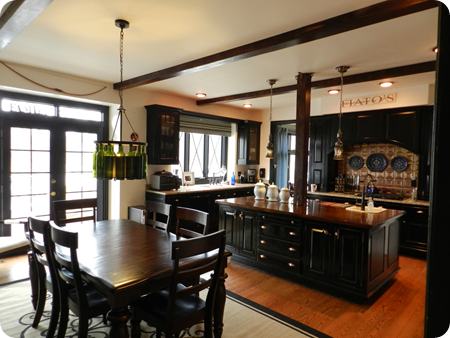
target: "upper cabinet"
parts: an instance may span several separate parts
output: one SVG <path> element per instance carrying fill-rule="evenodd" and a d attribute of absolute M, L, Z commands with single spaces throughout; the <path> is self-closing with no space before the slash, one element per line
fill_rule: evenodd
<path fill-rule="evenodd" d="M 259 164 L 260 156 L 259 157 L 260 149 L 260 128 L 261 122 L 249 121 L 242 121 L 238 126 L 238 133 L 237 156 L 237 164 L 242 165 L 255 165 Z"/>
<path fill-rule="evenodd" d="M 179 164 L 179 140 L 180 118 L 181 109 L 157 105 L 146 106 L 147 114 L 147 141 L 148 145 L 147 150 L 148 160 L 148 164 Z"/>

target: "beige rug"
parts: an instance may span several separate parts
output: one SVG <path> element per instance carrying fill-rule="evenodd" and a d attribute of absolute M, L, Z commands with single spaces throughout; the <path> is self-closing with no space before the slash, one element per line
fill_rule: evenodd
<path fill-rule="evenodd" d="M 302 324 L 289 319 L 236 295 L 228 293 L 225 309 L 223 338 L 243 337 L 248 338 L 272 338 L 276 337 L 287 338 L 309 338 L 313 337 L 324 338 L 330 337 Z M 6 337 L 17 338 L 36 338 L 45 337 L 50 318 L 51 294 L 47 294 L 46 308 L 38 328 L 34 330 L 31 326 L 34 316 L 34 311 L 32 307 L 30 293 L 31 289 L 29 281 L 24 281 L 0 286 L 0 338 Z M 101 318 L 94 318 L 90 324 L 89 336 L 93 338 L 104 338 L 108 337 L 109 328 L 103 324 Z M 182 337 L 186 338 L 203 337 L 203 324 L 198 324 L 187 330 Z M 71 315 L 66 337 L 77 337 L 77 317 Z M 155 330 L 141 323 L 142 338 L 155 338 Z"/>

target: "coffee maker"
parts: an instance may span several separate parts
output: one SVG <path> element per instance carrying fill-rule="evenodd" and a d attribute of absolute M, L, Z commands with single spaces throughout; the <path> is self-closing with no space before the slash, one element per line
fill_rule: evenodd
<path fill-rule="evenodd" d="M 248 169 L 247 172 L 248 183 L 256 183 L 256 169 Z"/>

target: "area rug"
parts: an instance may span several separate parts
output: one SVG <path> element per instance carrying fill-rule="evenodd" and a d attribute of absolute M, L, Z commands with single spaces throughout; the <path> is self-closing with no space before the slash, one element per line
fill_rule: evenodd
<path fill-rule="evenodd" d="M 223 338 L 243 337 L 248 338 L 271 338 L 275 337 L 290 338 L 330 338 L 328 336 L 252 302 L 228 291 L 225 309 Z M 36 338 L 45 337 L 50 319 L 51 294 L 47 292 L 47 298 L 45 311 L 37 330 L 31 327 L 34 315 L 30 294 L 31 290 L 29 281 L 23 281 L 0 286 L 0 338 L 6 337 L 17 338 Z M 109 327 L 103 324 L 102 317 L 91 319 L 89 327 L 89 337 L 94 338 L 108 338 Z M 192 338 L 203 337 L 203 324 L 200 323 L 186 330 L 180 337 L 184 338 Z M 67 338 L 77 337 L 77 328 L 78 322 L 77 317 L 71 315 L 66 335 Z M 152 328 L 141 322 L 142 338 L 156 338 L 156 331 Z"/>

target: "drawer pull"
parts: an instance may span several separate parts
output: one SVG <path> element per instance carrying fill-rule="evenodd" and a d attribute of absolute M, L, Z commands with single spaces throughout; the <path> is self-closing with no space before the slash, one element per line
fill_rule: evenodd
<path fill-rule="evenodd" d="M 297 251 L 295 248 L 291 247 L 290 246 L 289 251 L 293 252 Z"/>
<path fill-rule="evenodd" d="M 240 213 L 239 217 L 242 221 L 244 219 L 244 215 L 242 211 L 241 214 Z"/>
<path fill-rule="evenodd" d="M 291 221 L 291 224 L 295 224 L 295 222 L 293 221 Z"/>
<path fill-rule="evenodd" d="M 174 202 L 179 202 L 179 200 L 177 199 L 175 199 Z"/>
<path fill-rule="evenodd" d="M 422 210 L 418 210 L 420 211 L 418 211 L 416 212 L 420 214 L 424 212 Z"/>
<path fill-rule="evenodd" d="M 261 225 L 261 229 L 267 229 L 267 227 L 263 225 L 262 227 Z"/>
<path fill-rule="evenodd" d="M 237 219 L 236 218 L 236 216 L 237 212 L 236 210 L 233 214 L 233 218 Z"/>
<path fill-rule="evenodd" d="M 265 259 L 267 257 L 264 255 L 260 255 L 260 258 Z"/>
<path fill-rule="evenodd" d="M 291 267 L 295 267 L 295 264 L 291 263 L 288 263 L 288 266 Z"/>
<path fill-rule="evenodd" d="M 266 244 L 265 240 L 261 240 L 260 243 L 262 244 Z"/>
<path fill-rule="evenodd" d="M 236 196 L 236 193 L 233 193 L 233 196 Z"/>
<path fill-rule="evenodd" d="M 315 232 L 322 233 L 326 235 L 330 234 L 329 233 L 328 230 L 324 229 L 312 229 L 314 233 Z"/>
<path fill-rule="evenodd" d="M 262 219 L 266 219 L 266 218 L 263 214 Z"/>
<path fill-rule="evenodd" d="M 222 195 L 217 195 L 218 198 L 222 197 L 220 196 Z"/>
<path fill-rule="evenodd" d="M 296 236 L 296 233 L 294 232 L 290 232 L 289 235 L 294 236 Z"/>

